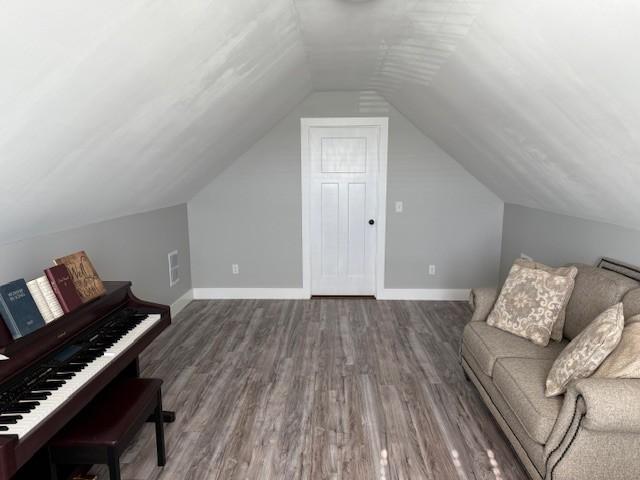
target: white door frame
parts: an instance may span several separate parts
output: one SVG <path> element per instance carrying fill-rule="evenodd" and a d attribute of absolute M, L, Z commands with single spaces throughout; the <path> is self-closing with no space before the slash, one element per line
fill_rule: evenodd
<path fill-rule="evenodd" d="M 385 259 L 387 170 L 388 158 L 388 117 L 333 117 L 331 118 L 301 118 L 301 175 L 302 197 L 302 247 L 303 287 L 304 297 L 311 298 L 311 255 L 310 242 L 311 238 L 310 227 L 310 186 L 311 182 L 309 128 L 314 127 L 379 127 L 379 144 L 378 148 L 379 156 L 378 189 L 376 224 L 377 225 L 375 271 L 375 282 L 376 298 L 384 292 Z"/>

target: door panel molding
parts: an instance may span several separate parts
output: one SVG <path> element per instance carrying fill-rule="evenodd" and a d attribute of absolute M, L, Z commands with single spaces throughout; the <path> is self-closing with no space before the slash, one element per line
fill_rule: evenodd
<path fill-rule="evenodd" d="M 311 199 L 311 185 L 312 179 L 311 170 L 310 129 L 318 127 L 346 127 L 350 128 L 365 127 L 376 127 L 378 131 L 378 170 L 377 184 L 376 241 L 375 266 L 375 296 L 382 296 L 385 289 L 384 283 L 386 244 L 386 205 L 388 150 L 388 117 L 333 117 L 331 118 L 301 118 L 301 172 L 302 206 L 302 238 L 303 294 L 307 297 L 311 297 L 311 260 L 312 256 L 311 247 L 311 221 L 310 217 Z M 359 165 L 355 163 L 353 173 L 361 169 Z M 344 140 L 356 140 L 351 137 L 343 137 Z M 331 149 L 330 141 L 325 145 Z M 330 162 L 326 165 L 331 169 Z"/>

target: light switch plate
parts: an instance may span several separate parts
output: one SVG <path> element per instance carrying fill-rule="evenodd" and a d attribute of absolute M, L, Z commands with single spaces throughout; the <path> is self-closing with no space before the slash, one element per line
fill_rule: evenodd
<path fill-rule="evenodd" d="M 401 201 L 396 201 L 395 204 L 395 209 L 396 213 L 400 213 L 403 212 L 403 202 Z"/>

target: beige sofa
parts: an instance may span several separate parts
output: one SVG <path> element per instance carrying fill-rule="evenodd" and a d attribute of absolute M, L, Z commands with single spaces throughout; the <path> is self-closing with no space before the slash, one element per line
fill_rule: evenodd
<path fill-rule="evenodd" d="M 498 295 L 498 289 L 477 289 L 472 292 L 471 303 L 474 310 L 473 317 L 464 330 L 461 348 L 461 363 L 467 375 L 476 387 L 532 478 L 551 480 L 640 479 L 640 379 L 604 379 L 588 378 L 572 383 L 564 396 L 549 398 L 544 397 L 545 380 L 553 361 L 570 340 L 608 307 L 620 301 L 624 301 L 625 319 L 640 313 L 640 283 L 619 274 L 591 266 L 578 265 L 579 270 L 574 291 L 567 307 L 563 342 L 550 342 L 548 347 L 540 347 L 527 340 L 487 325 L 485 321 Z"/>

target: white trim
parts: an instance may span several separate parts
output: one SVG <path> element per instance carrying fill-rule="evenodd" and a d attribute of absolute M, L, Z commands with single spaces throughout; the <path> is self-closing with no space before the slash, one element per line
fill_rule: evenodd
<path fill-rule="evenodd" d="M 380 162 L 378 181 L 378 209 L 377 220 L 378 224 L 376 250 L 377 248 L 376 271 L 376 297 L 385 290 L 385 270 L 386 248 L 386 216 L 387 194 L 388 143 L 388 118 L 382 118 L 382 123 L 380 126 L 379 162 Z"/>
<path fill-rule="evenodd" d="M 442 301 L 465 301 L 469 299 L 470 289 L 384 289 L 381 294 L 377 295 L 377 300 L 419 300 Z"/>
<path fill-rule="evenodd" d="M 170 309 L 172 319 L 185 308 L 194 298 L 193 289 L 189 289 L 188 291 L 184 293 L 181 297 L 171 304 Z"/>
<path fill-rule="evenodd" d="M 303 288 L 193 288 L 193 298 L 197 300 L 234 299 L 309 299 L 310 297 Z"/>
<path fill-rule="evenodd" d="M 384 290 L 386 242 L 386 200 L 388 156 L 388 117 L 333 117 L 331 118 L 301 118 L 301 176 L 302 198 L 302 247 L 303 291 L 306 299 L 311 297 L 311 257 L 309 244 L 310 240 L 310 221 L 309 217 L 310 195 L 310 160 L 309 127 L 327 126 L 331 127 L 354 126 L 376 126 L 380 128 L 379 143 L 379 161 L 378 184 L 376 256 L 376 297 Z"/>
<path fill-rule="evenodd" d="M 309 124 L 307 119 L 301 118 L 301 187 L 302 209 L 302 270 L 303 282 L 302 289 L 307 297 L 311 297 L 311 271 L 310 236 L 310 220 L 309 216 L 310 196 L 310 161 Z"/>
<path fill-rule="evenodd" d="M 244 299 L 309 299 L 310 295 L 302 288 L 194 288 L 186 293 L 171 306 L 173 317 L 192 300 Z M 377 300 L 419 300 L 442 301 L 465 301 L 469 299 L 470 289 L 384 289 L 377 296 Z M 178 308 L 179 304 L 183 304 L 174 314 L 174 308 Z"/>

